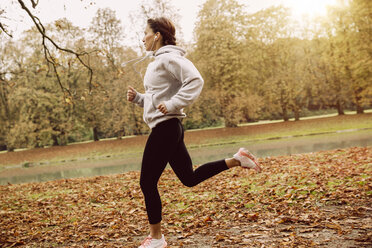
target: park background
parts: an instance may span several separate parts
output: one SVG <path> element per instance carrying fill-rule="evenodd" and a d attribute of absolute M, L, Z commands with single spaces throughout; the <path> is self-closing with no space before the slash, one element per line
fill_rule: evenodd
<path fill-rule="evenodd" d="M 188 116 L 184 123 L 185 129 L 191 129 L 218 126 L 235 127 L 239 124 L 261 120 L 296 119 L 314 114 L 333 113 L 344 114 L 345 110 L 353 110 L 360 114 L 371 106 L 372 93 L 371 74 L 372 63 L 370 51 L 371 46 L 370 5 L 367 1 L 341 1 L 329 6 L 326 15 L 314 18 L 293 18 L 290 9 L 283 6 L 270 7 L 251 14 L 238 1 L 206 1 L 201 7 L 195 23 L 194 42 L 179 42 L 187 51 L 187 56 L 200 71 L 206 83 L 199 100 L 185 110 Z M 67 48 L 76 53 L 60 51 L 46 38 L 43 46 L 41 35 L 35 26 L 25 32 L 17 39 L 10 38 L 5 32 L 1 32 L 0 75 L 1 84 L 0 93 L 0 146 L 9 151 L 16 149 L 62 145 L 74 142 L 146 134 L 150 131 L 142 119 L 142 110 L 126 100 L 127 85 L 131 85 L 143 93 L 143 82 L 138 72 L 144 73 L 150 58 L 133 68 L 132 64 L 122 67 L 123 62 L 143 55 L 142 37 L 147 18 L 162 15 L 170 17 L 182 32 L 178 21 L 180 17 L 171 1 L 144 1 L 142 7 L 131 15 L 130 23 L 121 23 L 113 8 L 98 9 L 89 27 L 83 29 L 64 18 L 45 24 L 46 34 L 61 48 Z M 127 37 L 133 37 L 135 33 L 138 42 L 123 46 Z M 19 3 L 13 0 L 13 8 L 20 8 Z"/>
<path fill-rule="evenodd" d="M 127 86 L 131 85 L 143 93 L 143 83 L 138 71 L 143 75 L 151 57 L 135 66 L 123 66 L 124 62 L 144 55 L 142 43 L 143 29 L 147 18 L 162 15 L 170 17 L 177 25 L 179 45 L 186 49 L 188 58 L 197 66 L 205 81 L 203 92 L 197 101 L 185 110 L 188 116 L 183 122 L 186 129 L 185 140 L 195 165 L 230 156 L 241 146 L 246 146 L 257 155 L 264 168 L 261 175 L 235 168 L 193 188 L 184 188 L 168 167 L 159 184 L 164 206 L 165 233 L 172 247 L 368 247 L 371 243 L 371 143 L 372 103 L 371 64 L 371 0 L 331 1 L 322 15 L 295 17 L 288 6 L 276 5 L 254 11 L 244 4 L 253 1 L 213 0 L 201 1 L 195 21 L 192 40 L 183 34 L 179 10 L 168 0 L 140 1 L 139 8 L 132 11 L 128 22 L 121 22 L 114 8 L 98 8 L 88 27 L 82 27 L 65 18 L 58 18 L 51 22 L 43 22 L 40 5 L 54 3 L 46 0 L 34 1 L 9 0 L 0 4 L 0 142 L 2 151 L 0 155 L 0 230 L 0 246 L 41 247 L 133 247 L 147 234 L 144 204 L 138 182 L 142 152 L 150 130 L 142 120 L 142 109 L 126 101 Z M 19 34 L 12 32 L 15 8 L 35 22 L 32 27 Z M 324 3 L 304 0 L 302 9 L 311 12 Z M 100 1 L 78 1 L 88 10 Z M 36 16 L 27 16 L 27 10 Z"/>

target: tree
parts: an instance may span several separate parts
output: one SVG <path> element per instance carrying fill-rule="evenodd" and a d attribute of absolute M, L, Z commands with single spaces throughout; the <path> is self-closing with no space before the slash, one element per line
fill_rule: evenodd
<path fill-rule="evenodd" d="M 214 91 L 216 95 L 219 106 L 219 114 L 223 119 L 226 127 L 235 127 L 244 117 L 242 113 L 247 106 L 252 108 L 254 113 L 257 108 L 251 104 L 250 99 L 251 92 L 248 91 L 248 81 L 243 77 L 242 68 L 245 61 L 243 59 L 243 31 L 245 17 L 242 6 L 238 4 L 235 0 L 207 0 L 199 13 L 195 31 L 197 41 L 194 54 L 198 66 L 205 80 L 205 91 Z"/>
<path fill-rule="evenodd" d="M 58 104 L 63 96 L 59 90 L 54 87 L 53 79 L 47 69 L 48 67 L 44 60 L 41 46 L 34 46 L 33 40 L 37 34 L 34 30 L 30 30 L 21 42 L 23 46 L 18 48 L 14 53 L 22 53 L 22 65 L 25 69 L 18 73 L 11 76 L 10 80 L 14 82 L 7 97 L 10 106 L 9 111 L 11 113 L 7 118 L 9 125 L 5 138 L 6 144 L 9 150 L 22 147 L 41 147 L 48 145 L 67 144 L 67 136 L 72 127 L 71 118 L 72 114 L 71 107 L 67 103 L 64 105 Z M 33 51 L 28 53 L 25 51 Z"/>
<path fill-rule="evenodd" d="M 131 25 L 129 26 L 129 30 L 134 34 L 132 38 L 133 42 L 138 44 L 138 49 L 142 52 L 144 52 L 144 48 L 142 40 L 144 35 L 144 31 L 146 27 L 147 21 L 148 18 L 164 17 L 169 18 L 174 24 L 176 29 L 176 33 L 177 43 L 180 45 L 184 45 L 183 38 L 182 28 L 179 23 L 181 18 L 179 12 L 179 10 L 174 7 L 171 0 L 141 0 L 140 9 L 131 13 L 129 18 L 130 18 Z"/>
<path fill-rule="evenodd" d="M 24 72 L 23 65 L 23 61 L 24 57 L 20 50 L 14 42 L 10 40 L 6 40 L 5 37 L 0 37 L 0 146 L 1 150 L 7 149 L 12 152 L 13 148 L 8 145 L 7 139 L 7 135 L 9 131 L 14 125 L 15 121 L 14 117 L 16 113 L 9 99 L 9 97 L 13 92 L 15 88 L 15 83 L 12 79 L 16 76 Z"/>
<path fill-rule="evenodd" d="M 354 104 L 358 113 L 363 113 L 364 106 L 370 104 L 371 88 L 371 68 L 372 64 L 369 49 L 371 45 L 371 8 L 372 6 L 370 1 L 364 1 L 356 0 L 349 2 L 349 5 L 344 4 L 340 6 L 329 9 L 329 14 L 331 21 L 324 25 L 327 31 L 329 42 L 328 50 L 325 55 L 328 59 L 331 74 L 331 78 L 330 82 L 333 87 L 336 98 L 335 103 L 339 114 L 343 114 L 343 109 L 345 105 Z"/>
<path fill-rule="evenodd" d="M 275 113 L 279 113 L 285 121 L 289 120 L 288 112 L 293 105 L 291 101 L 291 92 L 296 84 L 300 82 L 293 74 L 294 68 L 290 73 L 289 66 L 295 66 L 297 62 L 294 54 L 291 46 L 294 42 L 290 39 L 289 26 L 290 21 L 288 9 L 279 6 L 268 8 L 248 16 L 247 20 L 246 45 L 248 53 L 246 53 L 248 63 L 245 67 L 245 76 L 250 79 L 253 88 L 258 95 L 263 98 L 265 103 L 262 110 L 265 113 L 270 113 L 267 117 L 277 117 Z"/>
<path fill-rule="evenodd" d="M 74 99 L 80 97 L 71 93 L 70 89 L 64 86 L 64 84 L 61 80 L 58 71 L 58 62 L 55 58 L 51 49 L 55 49 L 60 52 L 70 54 L 74 56 L 81 64 L 84 67 L 88 70 L 89 76 L 88 87 L 89 85 L 89 93 L 91 93 L 92 88 L 93 72 L 86 60 L 89 60 L 89 54 L 92 52 L 87 52 L 83 51 L 79 52 L 74 51 L 68 48 L 63 47 L 47 34 L 47 30 L 44 26 L 41 21 L 37 16 L 32 13 L 31 8 L 27 6 L 28 1 L 21 0 L 17 0 L 18 6 L 24 10 L 34 23 L 36 29 L 41 36 L 42 40 L 42 44 L 45 58 L 49 65 L 53 67 L 54 72 L 59 86 L 64 95 L 64 99 L 68 99 L 69 102 L 74 103 Z M 0 6 L 0 30 L 9 36 L 12 37 L 10 33 L 7 28 L 7 25 L 3 24 L 2 19 L 6 18 L 5 14 L 6 12 L 4 8 Z M 33 9 L 36 9 L 39 3 L 39 0 L 28 0 L 31 4 Z M 16 1 L 12 1 L 9 5 L 14 5 Z"/>
<path fill-rule="evenodd" d="M 349 76 L 354 78 L 352 87 L 354 94 L 354 103 L 356 106 L 357 113 L 363 113 L 364 107 L 372 104 L 372 54 L 370 49 L 372 45 L 372 2 L 367 0 L 354 0 L 350 2 L 350 9 L 349 7 L 351 26 L 347 43 L 346 41 L 347 57 L 349 60 L 350 67 L 345 67 L 346 71 L 349 75 Z"/>
<path fill-rule="evenodd" d="M 100 51 L 100 53 L 93 56 L 91 61 L 93 69 L 98 73 L 96 78 L 102 87 L 96 88 L 96 94 L 92 95 L 86 95 L 82 105 L 85 110 L 84 116 L 85 120 L 93 130 L 93 137 L 95 141 L 99 141 L 99 133 L 103 134 L 104 130 L 112 126 L 113 119 L 111 118 L 112 104 L 112 100 L 110 96 L 115 97 L 113 84 L 116 79 L 119 72 L 119 64 L 120 60 L 118 51 L 121 49 L 121 42 L 123 38 L 123 29 L 119 20 L 118 20 L 114 11 L 108 8 L 104 9 L 98 9 L 90 25 L 89 30 L 91 37 L 91 42 L 94 46 L 94 49 Z"/>

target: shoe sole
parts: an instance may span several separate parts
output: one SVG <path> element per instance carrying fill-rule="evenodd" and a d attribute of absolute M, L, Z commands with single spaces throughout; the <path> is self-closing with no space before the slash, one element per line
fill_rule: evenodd
<path fill-rule="evenodd" d="M 166 243 L 160 248 L 167 248 L 167 243 Z"/>
<path fill-rule="evenodd" d="M 167 242 L 165 240 L 165 244 L 160 248 L 167 248 Z"/>
<path fill-rule="evenodd" d="M 245 153 L 244 151 L 240 151 L 241 154 L 247 157 L 252 161 L 253 161 L 255 165 L 256 166 L 251 169 L 254 169 L 259 172 L 263 169 L 259 166 L 259 164 L 255 161 L 255 157 L 253 155 Z M 256 169 L 257 168 L 259 169 Z"/>

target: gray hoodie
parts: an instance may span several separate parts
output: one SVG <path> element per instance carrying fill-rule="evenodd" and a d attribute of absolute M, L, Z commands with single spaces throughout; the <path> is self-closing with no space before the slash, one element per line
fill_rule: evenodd
<path fill-rule="evenodd" d="M 133 102 L 144 108 L 143 119 L 150 128 L 154 128 L 158 123 L 175 117 L 180 118 L 186 117 L 183 108 L 194 102 L 201 93 L 204 82 L 199 72 L 190 60 L 184 57 L 185 51 L 179 47 L 171 45 L 167 45 L 162 47 L 155 52 L 155 60 L 148 65 L 144 79 L 144 83 L 145 93 L 141 93 L 137 92 Z M 156 108 L 161 103 L 165 103 L 168 113 L 165 115 Z"/>

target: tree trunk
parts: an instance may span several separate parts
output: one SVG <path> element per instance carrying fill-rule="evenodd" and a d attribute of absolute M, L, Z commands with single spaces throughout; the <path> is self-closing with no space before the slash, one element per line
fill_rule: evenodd
<path fill-rule="evenodd" d="M 131 108 L 133 119 L 134 117 L 134 127 L 133 134 L 136 135 L 141 135 L 141 125 L 140 121 L 143 121 L 137 118 L 136 111 L 134 104 L 133 104 Z"/>
<path fill-rule="evenodd" d="M 356 107 L 357 109 L 357 114 L 363 114 L 364 112 L 364 108 L 359 104 L 358 103 Z"/>
<path fill-rule="evenodd" d="M 52 146 L 58 146 L 59 145 L 58 140 L 56 135 L 54 135 L 52 136 L 53 142 Z"/>
<path fill-rule="evenodd" d="M 238 126 L 236 122 L 235 124 L 235 122 L 230 120 L 230 118 L 226 117 L 224 117 L 225 125 L 225 127 L 237 127 Z"/>
<path fill-rule="evenodd" d="M 299 121 L 300 119 L 300 112 L 298 108 L 296 108 L 294 109 L 295 121 Z"/>
<path fill-rule="evenodd" d="M 284 105 L 282 105 L 282 110 L 283 114 L 282 114 L 284 122 L 285 121 L 289 121 L 287 110 L 287 107 Z"/>
<path fill-rule="evenodd" d="M 94 141 L 99 141 L 98 135 L 98 131 L 97 127 L 93 127 L 93 135 Z"/>
<path fill-rule="evenodd" d="M 124 126 L 118 133 L 117 138 L 119 140 L 123 139 L 121 138 L 124 137 L 126 135 L 125 128 Z"/>
<path fill-rule="evenodd" d="M 363 114 L 364 112 L 364 108 L 363 108 L 361 103 L 362 97 L 360 95 L 362 91 L 362 90 L 359 86 L 359 88 L 355 90 L 354 95 L 355 93 L 355 102 L 356 106 L 357 114 Z"/>
<path fill-rule="evenodd" d="M 282 89 L 280 95 L 280 103 L 282 110 L 282 116 L 284 121 L 289 121 L 288 114 L 288 100 L 286 96 L 285 97 L 285 93 L 284 89 Z"/>
<path fill-rule="evenodd" d="M 60 139 L 59 145 L 63 146 L 67 145 L 68 141 L 68 140 L 66 136 L 64 131 L 62 130 L 60 135 L 59 136 L 59 141 Z"/>
<path fill-rule="evenodd" d="M 225 123 L 225 127 L 237 127 L 238 122 L 236 119 L 236 113 L 239 112 L 235 110 L 238 110 L 233 107 L 235 107 L 232 103 L 234 99 L 234 96 L 226 92 L 223 92 L 220 98 L 220 104 L 223 118 Z"/>
<path fill-rule="evenodd" d="M 1 144 L 3 145 L 0 145 L 0 151 L 4 151 L 7 150 L 7 146 L 5 144 Z"/>
<path fill-rule="evenodd" d="M 337 106 L 338 115 L 344 115 L 344 112 L 342 104 L 340 100 L 337 100 L 337 103 L 336 108 Z"/>

